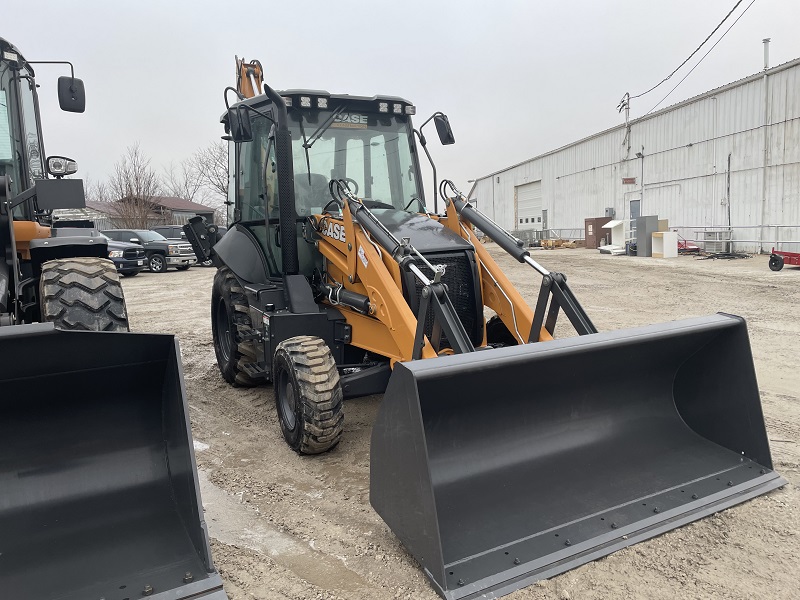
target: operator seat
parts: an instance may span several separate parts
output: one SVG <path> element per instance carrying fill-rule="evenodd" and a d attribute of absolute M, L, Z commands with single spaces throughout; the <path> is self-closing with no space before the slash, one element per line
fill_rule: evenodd
<path fill-rule="evenodd" d="M 328 184 L 328 178 L 321 174 L 313 173 L 309 174 L 295 174 L 295 190 L 296 208 L 297 212 L 300 217 L 321 213 L 323 208 L 331 199 Z"/>

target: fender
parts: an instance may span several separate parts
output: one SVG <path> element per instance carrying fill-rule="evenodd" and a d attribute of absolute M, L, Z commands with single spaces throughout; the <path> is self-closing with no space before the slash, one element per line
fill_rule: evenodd
<path fill-rule="evenodd" d="M 269 280 L 266 259 L 258 241 L 252 233 L 244 226 L 238 224 L 229 229 L 222 238 L 213 246 L 213 250 L 225 265 L 229 267 L 239 280 L 247 283 L 266 284 Z"/>

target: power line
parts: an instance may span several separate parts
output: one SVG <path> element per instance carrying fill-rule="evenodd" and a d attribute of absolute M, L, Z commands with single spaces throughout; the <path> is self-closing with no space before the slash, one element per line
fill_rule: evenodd
<path fill-rule="evenodd" d="M 665 96 L 645 114 L 645 116 L 653 111 L 666 100 L 697 67 L 722 40 L 738 21 L 757 0 L 752 0 L 750 3 L 722 35 L 689 71 L 672 89 L 669 93 Z"/>
<path fill-rule="evenodd" d="M 738 7 L 743 0 L 738 0 L 731 10 L 699 46 L 669 75 L 657 84 L 646 91 L 634 96 L 631 96 L 629 99 L 637 98 L 646 95 L 657 88 L 668 80 L 694 56 L 717 31 Z"/>

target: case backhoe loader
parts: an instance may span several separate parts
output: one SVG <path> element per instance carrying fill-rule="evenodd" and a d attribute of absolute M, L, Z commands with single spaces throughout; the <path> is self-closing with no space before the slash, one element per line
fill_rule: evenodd
<path fill-rule="evenodd" d="M 200 499 L 178 348 L 173 335 L 130 334 L 121 285 L 103 237 L 58 235 L 51 227 L 53 209 L 85 206 L 82 181 L 62 178 L 78 168 L 70 158 L 44 156 L 34 68 L 13 45 L 0 38 L 0 598 L 19 600 L 128 600 L 132 598 L 226 600 L 211 558 Z M 84 84 L 73 76 L 59 77 L 58 92 L 62 110 L 84 112 Z"/>
<path fill-rule="evenodd" d="M 239 61 L 238 99 L 223 116 L 231 151 L 230 227 L 224 236 L 197 217 L 185 229 L 200 260 L 212 259 L 217 266 L 211 308 L 215 351 L 222 376 L 231 384 L 245 386 L 271 380 L 282 433 L 291 449 L 309 455 L 334 448 L 342 435 L 343 397 L 385 392 L 371 436 L 371 504 L 419 563 L 437 591 L 445 598 L 496 597 L 768 491 L 785 483 L 772 467 L 745 324 L 741 318 L 722 314 L 628 330 L 599 333 L 560 275 L 536 263 L 522 244 L 477 210 L 448 180 L 434 186 L 433 202 L 428 204 L 421 182 L 418 147 L 427 150 L 422 128 L 433 119 L 442 144 L 455 142 L 447 117 L 438 112 L 415 130 L 411 121 L 416 107 L 399 96 L 360 97 L 309 90 L 275 91 L 262 83 L 260 63 Z M 540 291 L 531 309 L 475 236 L 476 227 L 542 279 Z M 556 321 L 562 311 L 580 336 L 553 340 Z M 618 385 L 619 364 L 625 364 L 626 385 Z M 484 306 L 497 314 L 485 322 Z M 437 191 L 445 206 L 439 215 Z"/>

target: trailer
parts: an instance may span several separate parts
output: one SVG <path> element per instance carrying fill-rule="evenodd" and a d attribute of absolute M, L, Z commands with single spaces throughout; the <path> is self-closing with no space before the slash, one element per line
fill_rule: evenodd
<path fill-rule="evenodd" d="M 800 253 L 794 252 L 789 252 L 777 250 L 773 247 L 771 253 L 769 263 L 769 268 L 774 271 L 780 271 L 784 266 L 786 264 L 794 266 L 800 266 Z"/>

